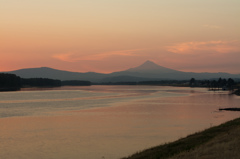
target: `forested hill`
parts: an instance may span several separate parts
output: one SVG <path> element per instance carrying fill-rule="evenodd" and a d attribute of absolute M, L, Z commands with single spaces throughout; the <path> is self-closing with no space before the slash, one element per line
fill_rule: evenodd
<path fill-rule="evenodd" d="M 20 77 L 13 74 L 4 73 L 0 73 L 0 91 L 15 91 L 20 89 L 21 87 L 21 79 Z"/>

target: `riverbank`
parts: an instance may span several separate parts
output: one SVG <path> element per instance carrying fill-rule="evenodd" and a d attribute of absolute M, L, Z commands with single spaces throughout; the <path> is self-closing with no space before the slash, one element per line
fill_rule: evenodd
<path fill-rule="evenodd" d="M 240 157 L 240 151 L 239 153 L 240 145 L 240 138 L 239 134 L 240 130 L 240 118 L 239 118 L 214 127 L 210 128 L 201 132 L 190 135 L 185 138 L 180 139 L 174 142 L 166 144 L 151 148 L 146 150 L 132 155 L 132 156 L 124 158 L 122 159 L 180 159 L 199 158 L 203 159 L 218 158 L 231 158 L 231 159 Z"/>
<path fill-rule="evenodd" d="M 239 89 L 235 91 L 234 94 L 240 96 L 240 89 Z"/>

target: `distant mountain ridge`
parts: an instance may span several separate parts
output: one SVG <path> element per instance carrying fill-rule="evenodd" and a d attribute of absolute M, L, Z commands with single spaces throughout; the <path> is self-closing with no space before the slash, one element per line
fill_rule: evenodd
<path fill-rule="evenodd" d="M 59 70 L 47 67 L 33 68 L 22 69 L 14 71 L 9 72 L 17 75 L 23 78 L 47 78 L 63 80 L 87 80 L 93 82 L 131 82 L 161 80 L 187 80 L 191 78 L 199 79 L 203 79 L 224 78 L 240 78 L 240 74 L 218 73 L 204 73 L 184 72 L 180 71 L 160 66 L 151 61 L 147 61 L 139 66 L 122 71 L 118 72 L 115 72 L 107 74 L 91 72 L 84 73 Z"/>
<path fill-rule="evenodd" d="M 106 74 L 92 72 L 84 73 L 74 72 L 59 70 L 47 67 L 41 67 L 39 68 L 32 68 L 22 69 L 14 71 L 9 72 L 17 75 L 23 78 L 47 78 L 63 80 L 83 80 L 96 81 L 100 80 L 106 76 Z"/>

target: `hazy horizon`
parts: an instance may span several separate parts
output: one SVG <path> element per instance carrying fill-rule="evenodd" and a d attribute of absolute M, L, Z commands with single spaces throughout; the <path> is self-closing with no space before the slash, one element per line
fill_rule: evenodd
<path fill-rule="evenodd" d="M 1 22 L 0 37 L 1 42 L 0 49 L 0 71 L 10 71 L 25 68 L 47 67 L 75 72 L 94 72 L 109 73 L 124 70 L 138 66 L 148 60 L 154 61 L 157 64 L 164 67 L 186 72 L 226 72 L 235 74 L 239 74 L 240 62 L 240 22 L 239 18 L 240 14 L 239 8 L 240 4 L 240 0 L 200 0 L 193 1 L 185 0 L 180 1 L 178 0 L 162 1 L 154 0 L 130 0 L 126 1 L 118 0 L 104 0 L 82 1 L 68 0 L 34 1 L 28 0 L 20 1 L 14 0 L 8 1 L 4 0 L 0 0 L 0 18 Z"/>
<path fill-rule="evenodd" d="M 46 66 L 40 66 L 40 67 L 24 68 L 22 68 L 14 70 L 4 71 L 5 72 L 10 72 L 24 69 L 28 69 L 43 68 L 48 68 L 58 70 L 72 72 L 81 73 L 85 73 L 92 72 L 97 73 L 108 74 L 113 73 L 118 71 L 110 72 L 98 72 L 90 71 L 82 72 L 67 70 L 63 68 L 64 69 L 60 69 Z M 131 67 L 132 68 L 128 68 L 124 70 L 118 70 L 120 71 L 118 72 L 122 71 L 127 71 L 125 70 L 136 68 L 144 64 L 149 61 L 152 62 L 157 65 L 159 66 L 161 65 L 159 65 L 154 62 L 150 60 L 148 60 L 143 63 L 139 65 Z M 199 71 L 201 72 L 193 72 L 196 73 L 223 73 L 236 74 L 240 74 L 240 73 L 236 73 L 222 72 L 203 72 Z M 160 66 L 168 69 L 172 69 L 178 71 L 182 71 L 173 68 L 167 68 L 169 67 Z M 181 72 L 189 72 L 187 71 L 183 71 Z"/>

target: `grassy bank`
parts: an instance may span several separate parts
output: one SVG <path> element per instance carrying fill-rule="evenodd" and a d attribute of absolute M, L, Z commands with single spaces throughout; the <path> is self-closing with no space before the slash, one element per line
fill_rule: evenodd
<path fill-rule="evenodd" d="M 201 132 L 190 135 L 185 138 L 180 139 L 174 142 L 166 144 L 151 148 L 146 150 L 132 155 L 132 156 L 124 158 L 122 159 L 155 159 L 178 158 L 186 159 L 189 158 L 208 158 L 203 156 L 210 156 L 209 158 L 218 158 L 219 154 L 224 158 L 234 158 L 228 155 L 233 154 L 236 156 L 240 157 L 240 151 L 239 153 L 240 145 L 240 118 L 239 118 L 214 127 L 210 128 Z M 235 149 L 237 154 L 232 153 Z M 215 146 L 216 151 L 210 150 L 215 148 Z M 224 154 L 229 156 L 223 157 Z M 219 147 L 219 153 L 217 150 Z M 229 153 L 225 152 L 229 150 Z M 218 146 L 221 145 L 221 148 Z M 235 142 L 235 146 L 233 146 L 234 144 Z"/>

